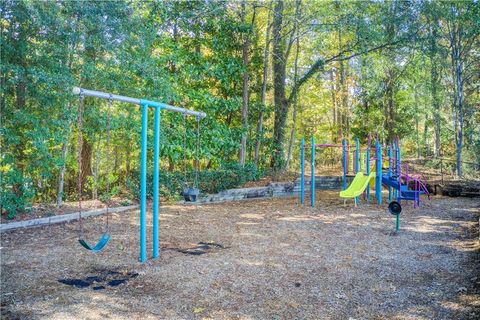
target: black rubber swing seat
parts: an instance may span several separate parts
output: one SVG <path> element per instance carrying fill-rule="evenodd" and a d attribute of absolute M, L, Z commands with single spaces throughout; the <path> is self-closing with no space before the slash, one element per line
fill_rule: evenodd
<path fill-rule="evenodd" d="M 200 193 L 200 190 L 197 188 L 185 188 L 183 191 L 182 195 L 184 196 L 184 200 L 187 202 L 196 202 L 197 198 Z"/>
<path fill-rule="evenodd" d="M 86 249 L 93 252 L 99 252 L 103 250 L 106 246 L 108 243 L 110 239 L 110 234 L 106 233 L 104 233 L 98 243 L 94 246 L 93 246 L 85 240 L 84 239 L 80 239 L 78 240 L 81 245 Z"/>

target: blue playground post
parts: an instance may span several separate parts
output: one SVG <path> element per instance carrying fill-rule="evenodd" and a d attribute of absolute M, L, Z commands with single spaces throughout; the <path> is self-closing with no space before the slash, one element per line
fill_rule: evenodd
<path fill-rule="evenodd" d="M 393 153 L 392 146 L 388 146 L 389 164 L 388 173 L 390 179 L 392 175 L 392 163 Z M 389 202 L 392 202 L 392 187 L 390 186 L 388 187 L 389 197 Z"/>
<path fill-rule="evenodd" d="M 360 170 L 360 155 L 359 140 L 357 136 L 355 143 L 356 148 L 355 151 L 355 174 L 357 174 Z M 359 197 L 356 197 L 355 200 L 355 204 L 357 205 L 359 201 Z"/>
<path fill-rule="evenodd" d="M 392 163 L 392 167 L 391 169 L 394 175 L 397 176 L 398 176 L 397 157 L 397 145 L 395 141 L 394 141 L 392 145 L 392 156 L 393 154 Z M 396 201 L 398 197 L 398 193 L 397 189 L 394 189 L 393 192 L 393 197 Z"/>
<path fill-rule="evenodd" d="M 146 190 L 147 184 L 147 138 L 148 116 L 148 104 L 142 104 L 142 123 L 141 154 L 141 172 L 140 179 L 141 183 L 140 212 L 140 262 L 145 262 L 147 258 L 146 237 L 146 226 L 147 194 Z"/>
<path fill-rule="evenodd" d="M 377 151 L 376 158 L 376 196 L 378 203 L 378 204 L 382 204 L 382 147 L 378 140 L 377 139 L 376 146 Z"/>
<path fill-rule="evenodd" d="M 304 204 L 305 202 L 305 178 L 305 143 L 304 138 L 302 138 L 301 143 L 301 204 Z"/>
<path fill-rule="evenodd" d="M 368 176 L 369 176 L 371 172 L 370 165 L 370 139 L 367 147 L 366 154 L 366 172 Z M 367 203 L 369 203 L 370 199 L 370 184 L 368 184 L 366 190 Z"/>
<path fill-rule="evenodd" d="M 156 259 L 159 257 L 159 176 L 160 174 L 159 169 L 160 147 L 160 131 L 161 111 L 160 107 L 155 107 L 154 132 L 154 159 L 153 182 L 153 258 Z"/>
<path fill-rule="evenodd" d="M 315 205 L 315 140 L 313 136 L 312 136 L 311 155 L 311 206 L 314 207 Z"/>
<path fill-rule="evenodd" d="M 359 144 L 359 140 L 360 139 L 356 138 L 356 142 L 355 159 L 355 173 L 358 173 L 360 170 L 360 155 Z"/>
<path fill-rule="evenodd" d="M 399 141 L 397 141 L 397 157 L 396 155 L 397 161 L 397 170 L 399 186 L 401 183 L 401 152 L 400 148 Z M 396 199 L 400 204 L 401 193 L 399 189 L 396 194 Z"/>
<path fill-rule="evenodd" d="M 349 169 L 349 173 L 350 171 L 354 173 L 355 173 L 355 167 L 354 156 L 353 152 L 348 152 L 348 159 Z M 348 149 L 347 147 L 347 151 L 349 151 Z"/>
<path fill-rule="evenodd" d="M 344 138 L 342 142 L 343 146 L 343 190 L 346 190 L 347 188 L 347 177 L 346 179 L 348 169 L 347 166 L 348 166 L 347 157 L 348 156 L 347 151 L 347 140 Z"/>

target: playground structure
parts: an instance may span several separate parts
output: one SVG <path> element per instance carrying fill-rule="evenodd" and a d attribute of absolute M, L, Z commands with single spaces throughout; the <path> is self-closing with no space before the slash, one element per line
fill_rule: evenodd
<path fill-rule="evenodd" d="M 161 110 L 167 110 L 181 113 L 185 116 L 196 116 L 197 122 L 206 117 L 205 113 L 195 111 L 173 106 L 159 102 L 142 99 L 133 98 L 114 94 L 74 87 L 72 92 L 80 97 L 82 106 L 84 97 L 88 96 L 109 100 L 109 107 L 113 101 L 120 101 L 141 106 L 142 116 L 141 147 L 141 159 L 140 182 L 141 186 L 140 199 L 140 256 L 139 260 L 143 263 L 147 260 L 147 248 L 146 244 L 147 240 L 146 229 L 147 221 L 146 217 L 147 209 L 147 150 L 148 138 L 147 134 L 148 128 L 148 115 L 150 107 L 154 109 L 154 128 L 153 183 L 153 234 L 152 238 L 153 246 L 153 259 L 159 258 L 159 179 L 160 171 L 159 167 L 160 155 L 160 140 Z M 110 237 L 107 229 L 97 244 L 92 246 L 84 239 L 82 233 L 79 237 L 79 241 L 86 249 L 97 252 L 103 249 L 109 241 Z M 196 185 L 195 187 L 189 189 L 196 189 Z M 82 189 L 80 184 L 79 190 Z"/>
<path fill-rule="evenodd" d="M 342 148 L 343 176 L 343 191 L 340 192 L 340 197 L 346 199 L 351 198 L 355 198 L 355 207 L 359 202 L 360 195 L 364 194 L 367 202 L 370 202 L 370 189 L 373 184 L 375 187 L 375 196 L 378 204 L 382 204 L 382 185 L 388 186 L 388 202 L 391 203 L 394 201 L 400 204 L 402 200 L 409 201 L 413 201 L 414 207 L 419 207 L 420 203 L 420 197 L 422 194 L 429 195 L 426 185 L 421 176 L 409 174 L 409 168 L 407 164 L 402 164 L 401 157 L 401 148 L 398 138 L 390 145 L 384 146 L 377 137 L 375 144 L 374 157 L 371 151 L 372 139 L 369 134 L 366 148 L 361 149 L 359 139 L 355 138 L 355 144 L 350 146 L 347 139 L 343 139 L 342 144 L 315 144 L 315 137 L 311 138 L 311 145 L 306 145 L 303 137 L 301 141 L 301 177 L 300 181 L 301 185 L 300 199 L 302 204 L 305 204 L 305 149 L 310 148 L 311 164 L 311 172 L 310 195 L 311 206 L 315 207 L 315 158 L 316 150 L 327 148 Z M 354 174 L 355 176 L 351 184 L 347 187 L 347 175 Z M 388 158 L 383 153 L 383 148 L 387 148 Z M 394 207 L 397 209 L 390 212 L 398 212 L 397 206 Z M 398 220 L 399 212 L 396 216 Z"/>

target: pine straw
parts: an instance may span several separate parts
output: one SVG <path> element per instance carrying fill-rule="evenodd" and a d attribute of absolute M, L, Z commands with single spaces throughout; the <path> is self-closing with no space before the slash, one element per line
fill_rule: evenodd
<path fill-rule="evenodd" d="M 162 258 L 158 261 L 150 260 L 142 265 L 137 262 L 139 242 L 138 211 L 116 214 L 111 219 L 112 241 L 104 252 L 97 254 L 85 252 L 76 241 L 77 222 L 2 234 L 1 287 L 2 318 L 39 319 L 225 319 L 386 319 L 474 319 L 480 316 L 478 219 L 480 207 L 474 199 L 436 198 L 416 211 L 409 205 L 404 208 L 401 234 L 393 234 L 394 217 L 386 212 L 386 206 L 363 205 L 355 210 L 350 203 L 344 208 L 335 193 L 318 192 L 318 208 L 301 207 L 296 199 L 277 199 L 235 202 L 194 207 L 170 206 L 162 208 L 161 219 Z M 91 287 L 78 288 L 59 283 L 58 279 L 94 276 L 107 270 L 138 275 L 122 285 L 94 292 Z M 186 255 L 177 250 L 194 246 L 199 242 L 213 242 L 223 245 L 224 249 L 215 247 L 204 255 Z M 99 238 L 102 217 L 87 220 L 89 240 Z"/>

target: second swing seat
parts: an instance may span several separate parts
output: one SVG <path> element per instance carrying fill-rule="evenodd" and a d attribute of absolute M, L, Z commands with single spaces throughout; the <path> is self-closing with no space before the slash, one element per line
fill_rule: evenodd
<path fill-rule="evenodd" d="M 97 244 L 93 246 L 84 239 L 82 238 L 78 240 L 79 242 L 84 248 L 93 252 L 99 252 L 103 250 L 108 243 L 110 239 L 110 234 L 108 233 L 104 233 L 101 238 Z"/>

